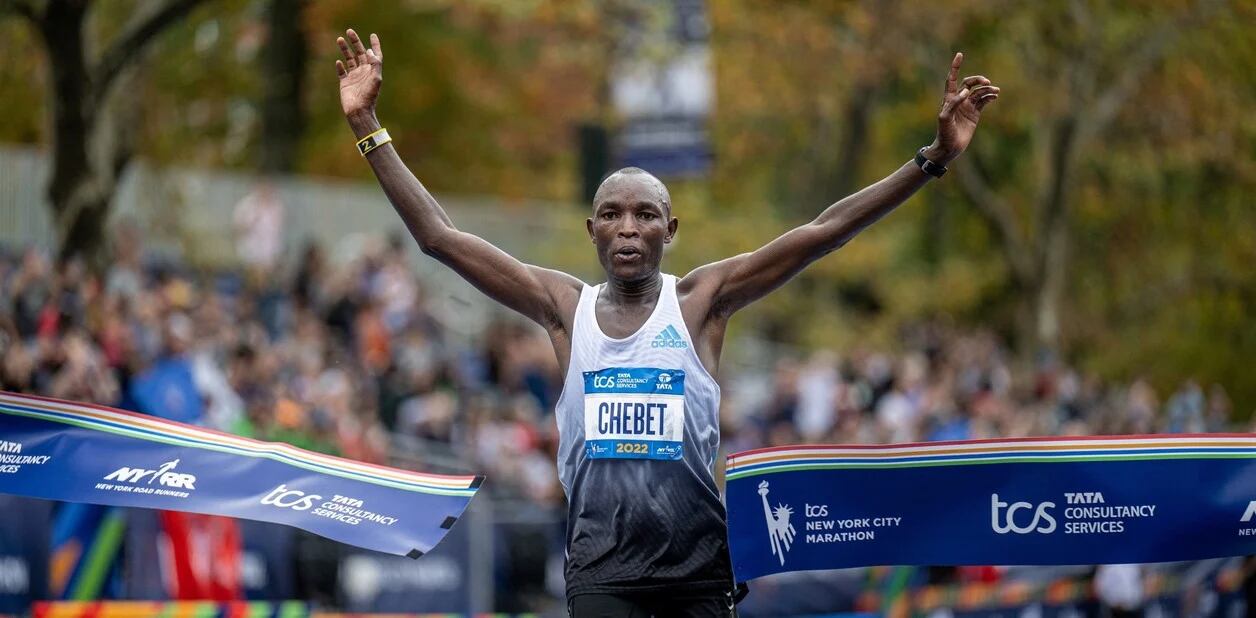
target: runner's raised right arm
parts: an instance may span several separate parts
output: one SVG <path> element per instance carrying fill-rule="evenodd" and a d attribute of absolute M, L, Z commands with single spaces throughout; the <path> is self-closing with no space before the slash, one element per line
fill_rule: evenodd
<path fill-rule="evenodd" d="M 523 263 L 480 237 L 457 230 L 444 210 L 405 165 L 390 143 L 369 151 L 366 156 L 382 188 L 424 253 L 444 263 L 477 288 L 495 300 L 548 328 L 562 325 L 561 316 L 568 314 L 578 299 L 582 282 L 568 274 Z M 382 81 L 382 53 L 378 37 L 371 34 L 371 48 L 367 49 L 351 28 L 337 39 L 343 58 L 336 61 L 343 112 L 359 140 L 381 128 L 375 114 L 375 105 Z"/>

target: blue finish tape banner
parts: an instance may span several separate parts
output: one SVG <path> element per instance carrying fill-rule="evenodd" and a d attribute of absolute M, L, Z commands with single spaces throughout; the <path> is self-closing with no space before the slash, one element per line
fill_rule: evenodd
<path fill-rule="evenodd" d="M 779 572 L 880 565 L 1029 565 L 1163 562 L 1256 554 L 1256 434 L 1209 434 L 1205 435 L 1039 438 L 869 446 L 799 446 L 748 451 L 728 457 L 726 495 L 731 553 L 738 582 Z"/>
<path fill-rule="evenodd" d="M 291 525 L 354 546 L 416 558 L 433 549 L 463 512 L 482 482 L 482 477 L 425 474 L 388 468 L 305 451 L 286 444 L 263 442 L 100 406 L 0 392 L 0 493 L 53 500 L 213 514 Z"/>

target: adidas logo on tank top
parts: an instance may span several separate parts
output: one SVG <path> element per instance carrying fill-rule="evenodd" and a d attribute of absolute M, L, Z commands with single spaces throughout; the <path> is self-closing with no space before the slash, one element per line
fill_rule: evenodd
<path fill-rule="evenodd" d="M 651 343 L 651 347 L 656 348 L 674 348 L 683 349 L 688 347 L 688 344 L 673 325 L 669 324 L 668 326 L 658 333 Z"/>

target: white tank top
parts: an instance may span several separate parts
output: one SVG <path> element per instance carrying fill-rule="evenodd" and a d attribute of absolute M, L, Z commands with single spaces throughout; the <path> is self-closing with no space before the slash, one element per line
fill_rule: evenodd
<path fill-rule="evenodd" d="M 661 586 L 705 587 L 722 591 L 732 589 L 724 511 L 712 470 L 719 446 L 719 386 L 700 362 L 682 316 L 676 292 L 676 276 L 664 274 L 662 290 L 652 314 L 634 334 L 620 340 L 606 336 L 597 323 L 595 305 L 603 285 L 583 287 L 573 322 L 570 362 L 556 412 L 560 436 L 558 458 L 560 478 L 569 502 L 567 583 L 568 595 L 635 588 L 657 589 Z"/>

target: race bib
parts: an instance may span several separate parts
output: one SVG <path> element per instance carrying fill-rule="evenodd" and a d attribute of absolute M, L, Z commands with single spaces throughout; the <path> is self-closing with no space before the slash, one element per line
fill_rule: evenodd
<path fill-rule="evenodd" d="M 683 455 L 684 402 L 684 371 L 675 369 L 643 368 L 608 368 L 598 371 L 584 372 L 585 407 L 584 412 L 586 457 L 598 459 L 639 459 L 680 460 Z"/>

